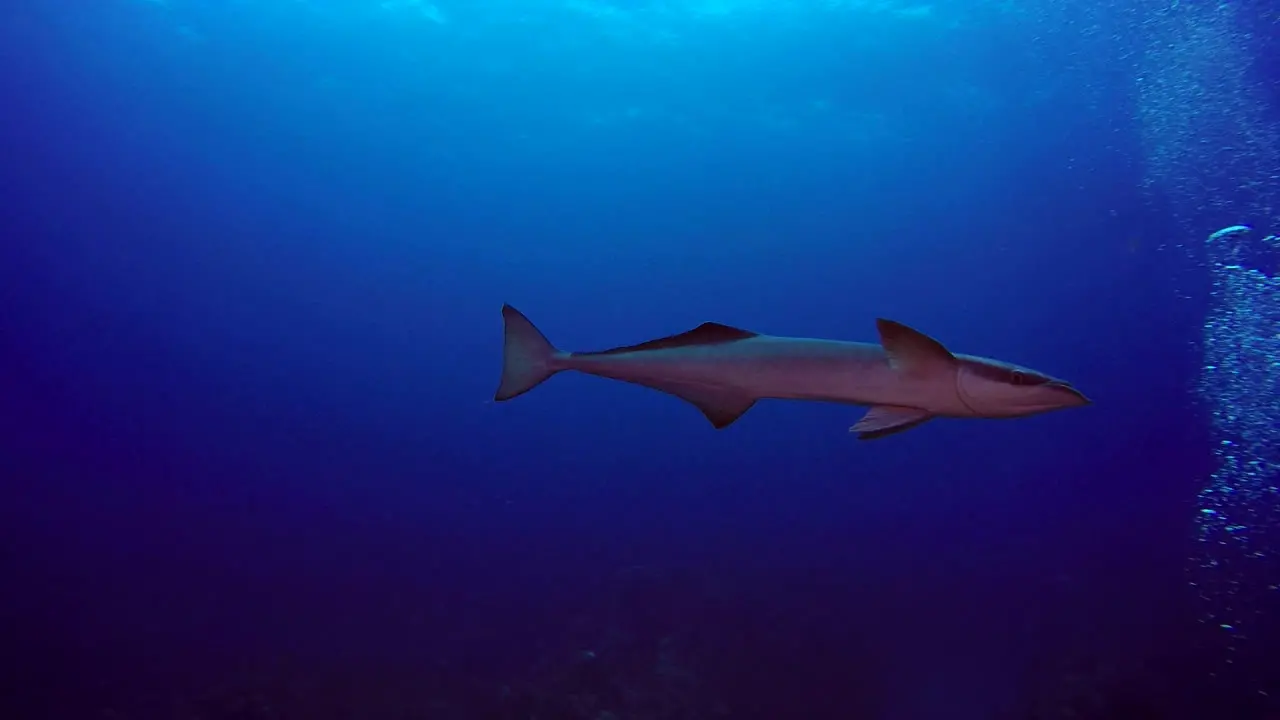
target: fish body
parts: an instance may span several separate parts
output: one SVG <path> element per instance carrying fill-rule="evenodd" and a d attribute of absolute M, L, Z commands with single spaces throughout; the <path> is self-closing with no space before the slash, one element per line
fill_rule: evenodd
<path fill-rule="evenodd" d="M 555 348 L 522 313 L 507 304 L 504 308 L 504 373 L 494 400 L 506 401 L 526 392 L 559 371 L 571 370 L 644 386 L 682 398 L 699 408 L 716 429 L 729 426 L 761 399 L 820 401 L 871 407 L 867 414 L 849 430 L 865 440 L 907 430 L 935 417 L 1020 417 L 1089 403 L 1088 399 L 1066 382 L 1026 368 L 981 357 L 952 353 L 929 336 L 890 320 L 876 320 L 881 342 L 871 343 L 765 335 L 717 323 L 706 323 L 686 332 L 634 345 L 595 352 L 563 352 Z"/>

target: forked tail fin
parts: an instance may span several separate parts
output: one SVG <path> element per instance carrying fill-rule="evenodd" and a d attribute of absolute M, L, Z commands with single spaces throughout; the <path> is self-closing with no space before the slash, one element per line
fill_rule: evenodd
<path fill-rule="evenodd" d="M 534 388 L 560 370 L 551 364 L 558 351 L 526 317 L 512 306 L 504 304 L 502 311 L 504 322 L 504 355 L 502 375 L 499 388 L 495 394 L 495 401 L 509 400 Z"/>

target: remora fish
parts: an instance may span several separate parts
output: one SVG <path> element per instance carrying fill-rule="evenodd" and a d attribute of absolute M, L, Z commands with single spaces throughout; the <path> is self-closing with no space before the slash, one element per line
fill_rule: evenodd
<path fill-rule="evenodd" d="M 760 400 L 765 398 L 821 401 L 870 406 L 865 416 L 849 429 L 861 439 L 872 439 L 911 429 L 937 416 L 964 418 L 1013 418 L 1086 405 L 1091 401 L 1068 383 L 1029 369 L 991 359 L 952 353 L 931 337 L 891 320 L 877 319 L 880 344 L 763 335 L 710 321 L 686 332 L 630 346 L 595 352 L 560 352 L 520 311 L 504 304 L 504 365 L 495 401 L 506 401 L 530 390 L 559 371 L 572 370 L 637 384 L 674 395 L 696 406 L 717 429 L 729 426 Z"/>

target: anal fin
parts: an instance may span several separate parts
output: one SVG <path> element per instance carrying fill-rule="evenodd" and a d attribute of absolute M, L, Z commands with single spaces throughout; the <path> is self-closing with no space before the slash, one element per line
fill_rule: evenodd
<path fill-rule="evenodd" d="M 716 429 L 722 429 L 732 424 L 753 406 L 756 399 L 735 390 L 706 385 L 663 383 L 649 386 L 680 398 L 697 407 Z"/>
<path fill-rule="evenodd" d="M 876 439 L 911 429 L 931 419 L 933 415 L 927 411 L 916 408 L 884 405 L 872 407 L 849 431 L 857 434 L 860 440 Z"/>

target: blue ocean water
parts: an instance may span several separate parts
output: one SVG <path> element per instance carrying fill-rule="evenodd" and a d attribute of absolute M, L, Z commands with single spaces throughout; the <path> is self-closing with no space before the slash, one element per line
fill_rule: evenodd
<path fill-rule="evenodd" d="M 1276 78 L 1264 59 L 1275 46 L 1277 14 L 1266 3 L 862 2 L 855 0 L 22 0 L 0 10 L 0 554 L 5 718 L 443 718 L 1255 718 L 1274 708 L 1275 575 L 1199 531 L 1208 510 L 1251 512 L 1249 559 L 1274 548 L 1273 374 L 1216 380 L 1205 358 L 1266 346 L 1269 326 L 1207 322 L 1221 316 L 1270 318 L 1271 262 L 1215 257 L 1204 237 L 1237 222 L 1280 232 Z M 857 442 L 845 431 L 864 411 L 843 405 L 766 401 L 720 432 L 685 402 L 641 388 L 568 373 L 507 404 L 491 402 L 502 363 L 501 303 L 517 305 L 559 346 L 579 351 L 631 344 L 716 321 L 763 333 L 875 341 L 875 317 L 904 321 L 959 351 L 1014 361 L 1070 380 L 1094 400 L 1092 407 L 1009 421 L 939 420 L 880 441 Z M 1222 454 L 1237 417 L 1251 418 L 1248 459 Z M 1258 489 L 1242 503 L 1206 504 L 1205 489 Z"/>

